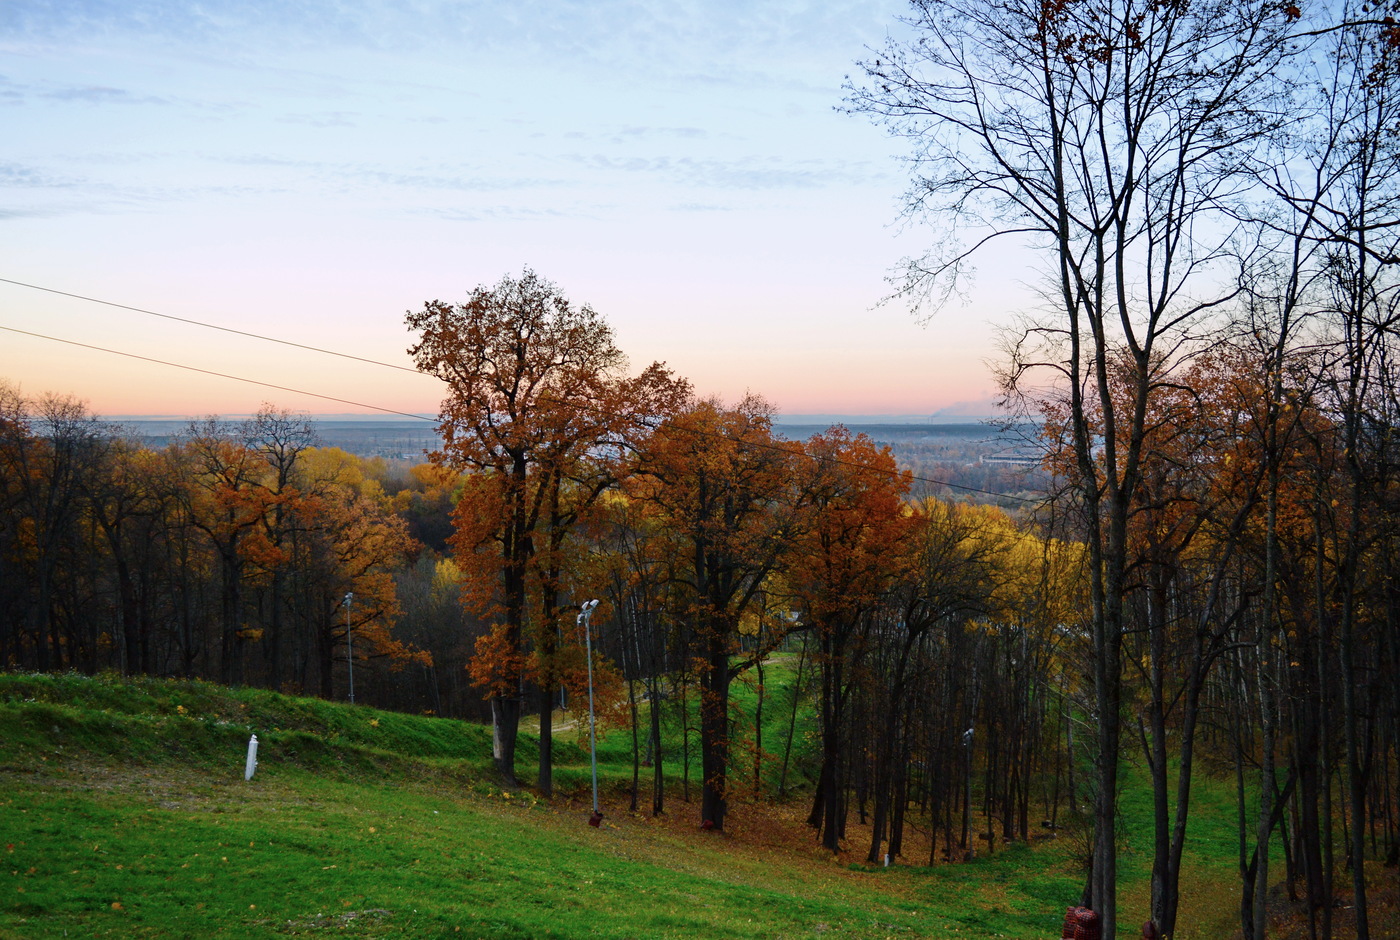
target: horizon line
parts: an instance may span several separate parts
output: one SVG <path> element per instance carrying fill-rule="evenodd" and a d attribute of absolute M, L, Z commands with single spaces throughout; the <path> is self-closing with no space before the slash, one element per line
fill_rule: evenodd
<path fill-rule="evenodd" d="M 977 423 L 1006 417 L 993 413 L 968 414 L 924 413 L 853 413 L 822 412 L 814 413 L 776 414 L 773 420 L 773 424 L 822 424 L 845 423 L 881 424 L 956 424 Z M 177 414 L 121 414 L 97 415 L 101 420 L 112 421 L 183 422 L 211 419 L 236 420 L 254 417 L 252 412 L 227 413 Z M 377 412 L 330 412 L 326 413 L 294 412 L 295 416 L 315 421 L 358 421 L 399 422 L 415 417 L 436 421 L 437 414 L 424 413 L 416 415 L 389 415 Z"/>

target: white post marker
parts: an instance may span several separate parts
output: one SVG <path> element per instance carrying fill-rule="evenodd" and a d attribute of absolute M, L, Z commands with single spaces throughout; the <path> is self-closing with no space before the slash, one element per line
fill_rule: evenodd
<path fill-rule="evenodd" d="M 245 768 L 245 781 L 253 779 L 257 763 L 258 740 L 255 734 L 250 737 L 248 747 Z"/>

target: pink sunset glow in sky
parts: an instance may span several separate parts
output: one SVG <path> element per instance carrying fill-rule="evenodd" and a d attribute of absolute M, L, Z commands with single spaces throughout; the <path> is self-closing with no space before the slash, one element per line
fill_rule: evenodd
<path fill-rule="evenodd" d="M 759 392 L 786 414 L 988 414 L 993 326 L 1026 302 L 1017 271 L 983 271 L 977 295 L 921 325 L 902 303 L 880 304 L 891 268 L 934 236 L 927 228 L 895 226 L 904 180 L 898 144 L 864 118 L 840 113 L 842 78 L 898 23 L 899 2 L 428 2 L 411 6 L 377 2 L 66 3 L 12 0 L 0 7 L 0 103 L 8 133 L 0 165 L 1 278 L 408 366 L 404 311 L 431 299 L 453 300 L 528 265 L 607 317 L 635 367 L 661 358 L 708 396 Z M 3 282 L 0 289 L 0 376 L 28 393 L 73 393 L 102 415 L 246 414 L 264 403 L 315 413 L 389 410 L 433 414 L 443 391 L 432 378 L 213 331 Z M 12 332 L 16 329 L 343 399 L 362 408 Z"/>

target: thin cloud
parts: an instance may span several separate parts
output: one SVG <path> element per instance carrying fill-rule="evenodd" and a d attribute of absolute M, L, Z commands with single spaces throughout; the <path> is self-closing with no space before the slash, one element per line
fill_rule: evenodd
<path fill-rule="evenodd" d="M 124 89 L 105 86 L 71 86 L 40 92 L 38 96 L 54 100 L 80 102 L 103 106 L 116 104 L 131 105 L 167 105 L 171 103 L 168 99 L 156 96 L 135 95 Z"/>
<path fill-rule="evenodd" d="M 589 131 L 575 129 L 557 133 L 543 131 L 530 135 L 535 138 L 558 138 L 566 140 L 595 141 L 605 141 L 612 144 L 625 145 L 647 140 L 712 140 L 719 136 L 705 128 L 686 126 L 650 126 L 626 125 L 619 127 Z"/>
<path fill-rule="evenodd" d="M 379 169 L 346 169 L 340 174 L 347 178 L 354 178 L 377 184 L 416 189 L 442 190 L 472 192 L 514 190 L 561 187 L 573 184 L 572 180 L 537 177 L 515 177 L 461 176 L 416 172 L 407 172 Z"/>
<path fill-rule="evenodd" d="M 749 190 L 808 189 L 867 182 L 879 175 L 870 163 L 820 159 L 794 160 L 772 157 L 750 157 L 731 160 L 710 160 L 685 157 L 616 157 L 600 154 L 572 154 L 565 158 L 590 169 L 631 174 L 649 174 L 667 179 L 676 185 Z"/>
<path fill-rule="evenodd" d="M 67 189 L 80 185 L 80 181 L 55 177 L 36 167 L 12 162 L 0 162 L 0 185 L 8 187 L 40 189 Z"/>
<path fill-rule="evenodd" d="M 0 103 L 15 105 L 22 104 L 26 97 L 24 86 L 11 80 L 6 76 L 0 74 Z"/>
<path fill-rule="evenodd" d="M 535 208 L 512 205 L 497 205 L 476 207 L 430 207 L 419 210 L 420 214 L 451 222 L 479 223 L 484 222 L 521 221 L 547 222 L 574 219 L 598 219 L 597 211 L 582 209 L 568 209 L 557 207 Z"/>
<path fill-rule="evenodd" d="M 336 127 L 351 127 L 359 125 L 356 119 L 362 116 L 357 113 L 344 111 L 330 111 L 306 114 L 287 114 L 276 119 L 280 123 L 295 124 L 319 128 Z"/>
<path fill-rule="evenodd" d="M 632 140 L 661 137 L 666 138 L 693 139 L 703 139 L 709 137 L 709 132 L 704 129 L 695 127 L 670 127 L 628 126 L 620 129 L 613 133 L 612 137 Z"/>
<path fill-rule="evenodd" d="M 503 175 L 493 176 L 483 173 L 476 167 L 440 167 L 398 168 L 390 166 L 288 158 L 262 153 L 236 154 L 205 153 L 199 156 L 209 162 L 244 167 L 294 171 L 307 178 L 342 187 L 348 184 L 360 184 L 377 188 L 387 187 L 435 191 L 479 192 L 514 191 L 534 189 L 555 189 L 577 184 L 577 180 L 555 177 Z"/>
<path fill-rule="evenodd" d="M 668 211 L 684 213 L 724 213 L 734 211 L 733 207 L 725 205 L 702 203 L 679 203 L 667 207 Z"/>
<path fill-rule="evenodd" d="M 121 87 L 94 84 L 82 85 L 45 81 L 37 83 L 17 82 L 7 76 L 0 76 L 0 104 L 20 105 L 33 102 L 52 102 L 86 104 L 98 107 L 117 106 L 143 106 L 172 107 L 179 106 L 212 113 L 226 113 L 238 107 L 225 102 L 205 101 L 175 96 L 142 94 Z"/>

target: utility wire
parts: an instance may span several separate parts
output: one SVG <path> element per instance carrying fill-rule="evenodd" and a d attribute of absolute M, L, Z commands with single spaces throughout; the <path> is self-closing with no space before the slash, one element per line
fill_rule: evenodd
<path fill-rule="evenodd" d="M 308 345 L 192 319 L 162 313 L 146 309 L 0 277 L 0 282 L 31 289 L 183 323 L 297 348 L 346 359 L 385 367 L 416 374 L 426 374 L 415 368 L 335 351 L 316 346 Z"/>
<path fill-rule="evenodd" d="M 218 325 L 6 278 L 0 278 L 0 282 L 98 304 L 328 355 L 416 374 L 432 375 L 417 369 Z M 247 378 L 31 332 L 0 325 L 0 329 L 35 337 L 247 383 L 369 409 L 379 412 L 430 421 L 437 419 L 292 388 Z M 911 480 L 1001 499 L 1034 504 L 1042 501 L 910 474 Z M 580 410 L 589 410 L 606 417 L 632 421 L 651 431 L 659 429 L 635 417 L 610 413 L 590 402 L 572 402 L 541 395 L 543 400 Z M 861 470 L 877 469 L 864 465 L 832 458 L 819 458 L 803 453 L 813 459 L 828 459 L 839 465 Z M 711 432 L 689 429 L 689 433 L 704 437 L 721 437 Z M 750 442 L 749 446 L 781 450 L 779 445 Z"/>
<path fill-rule="evenodd" d="M 436 418 L 396 410 L 216 371 L 19 329 L 0 325 L 0 329 L 19 334 L 199 373 L 368 409 L 375 411 L 436 423 Z M 911 480 L 992 497 L 1033 504 L 1041 501 L 911 474 Z M 590 403 L 545 398 L 553 403 L 580 409 L 588 409 L 608 417 L 623 418 L 653 432 L 679 430 L 651 424 L 639 418 L 607 412 Z M 815 460 L 829 460 L 835 464 L 859 470 L 890 471 L 836 458 L 823 458 L 798 450 L 799 455 Z M 745 442 L 747 446 L 792 453 L 780 445 L 757 442 Z M 721 435 L 696 429 L 685 429 L 687 433 L 702 437 L 721 439 Z M 892 471 L 896 476 L 900 471 Z"/>
<path fill-rule="evenodd" d="M 435 418 L 390 409 L 366 403 L 358 402 L 257 380 L 108 348 L 0 325 L 0 329 L 15 333 L 149 362 L 279 390 L 368 409 L 379 412 L 434 422 Z"/>

